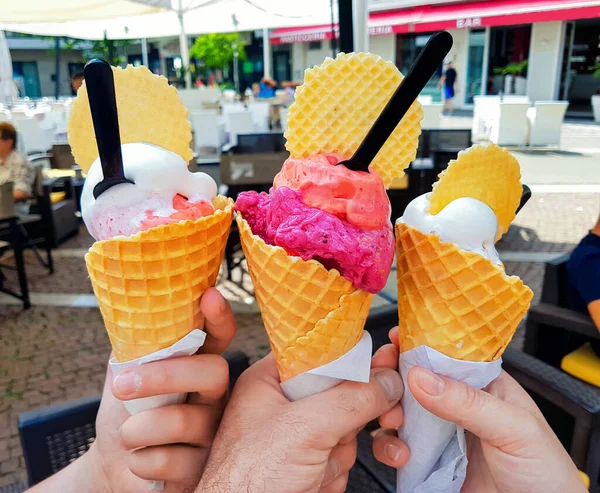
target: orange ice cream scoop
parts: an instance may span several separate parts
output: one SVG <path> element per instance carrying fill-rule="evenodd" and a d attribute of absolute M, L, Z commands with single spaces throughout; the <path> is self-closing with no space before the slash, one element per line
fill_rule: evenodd
<path fill-rule="evenodd" d="M 213 206 L 209 202 L 202 200 L 198 202 L 189 202 L 186 198 L 177 193 L 173 199 L 173 208 L 176 212 L 167 217 L 163 217 L 154 215 L 153 211 L 147 211 L 146 216 L 142 221 L 140 227 L 140 231 L 144 231 L 154 227 L 181 221 L 190 220 L 194 221 L 202 217 L 212 215 L 215 210 Z"/>
<path fill-rule="evenodd" d="M 379 174 L 372 169 L 368 173 L 351 170 L 342 165 L 335 165 L 346 158 L 334 153 L 312 156 L 304 159 L 288 158 L 273 183 L 274 188 L 286 187 L 302 192 L 302 200 L 305 205 L 330 213 L 359 229 L 370 230 L 385 228 L 390 221 L 391 209 L 383 181 Z"/>

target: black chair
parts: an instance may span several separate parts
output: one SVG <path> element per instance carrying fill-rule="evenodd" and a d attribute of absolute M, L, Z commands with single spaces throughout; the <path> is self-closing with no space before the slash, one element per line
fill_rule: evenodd
<path fill-rule="evenodd" d="M 29 486 L 33 486 L 60 470 L 81 455 L 89 448 L 95 437 L 95 422 L 100 402 L 100 396 L 95 396 L 49 407 L 34 411 L 22 413 L 19 417 L 19 430 L 23 452 L 27 469 Z M 224 355 L 229 364 L 230 378 L 230 389 L 234 385 L 238 378 L 249 366 L 249 358 L 242 352 L 231 352 Z M 5 493 L 1 488 L 0 493 Z"/>
<path fill-rule="evenodd" d="M 538 305 L 532 306 L 528 314 L 524 345 L 525 352 L 559 369 L 563 357 L 576 349 L 590 339 L 600 340 L 600 335 L 591 318 L 587 315 L 569 309 L 569 300 L 568 283 L 566 265 L 570 255 L 564 255 L 546 263 L 541 301 Z"/>
<path fill-rule="evenodd" d="M 526 353 L 508 348 L 503 355 L 503 368 L 529 392 L 540 408 L 554 431 L 570 454 L 577 467 L 588 475 L 590 482 L 590 492 L 596 492 L 598 485 L 598 477 L 600 473 L 600 389 L 582 382 Z"/>

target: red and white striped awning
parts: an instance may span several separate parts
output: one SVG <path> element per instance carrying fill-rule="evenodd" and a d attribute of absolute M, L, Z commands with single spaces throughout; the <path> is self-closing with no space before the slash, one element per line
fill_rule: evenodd
<path fill-rule="evenodd" d="M 490 0 L 486 1 L 440 5 L 429 5 L 387 12 L 375 12 L 370 14 L 369 23 L 369 35 L 382 35 L 398 33 L 410 33 L 429 32 L 442 30 L 494 26 L 503 26 L 541 22 L 595 18 L 600 18 L 600 0 Z M 283 28 L 274 30 L 270 41 L 275 44 L 316 41 L 332 38 L 331 25 L 320 25 L 301 28 Z M 337 24 L 335 29 L 337 37 Z"/>

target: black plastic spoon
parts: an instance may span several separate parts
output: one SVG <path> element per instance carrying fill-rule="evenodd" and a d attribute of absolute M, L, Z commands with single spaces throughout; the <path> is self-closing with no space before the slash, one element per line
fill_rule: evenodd
<path fill-rule="evenodd" d="M 370 164 L 408 110 L 451 49 L 453 44 L 453 38 L 448 32 L 442 31 L 432 35 L 403 80 L 372 127 L 359 147 L 350 159 L 339 162 L 338 165 L 343 165 L 352 170 L 367 172 Z"/>
<path fill-rule="evenodd" d="M 531 197 L 532 196 L 532 192 L 530 188 L 525 184 L 522 184 L 522 194 L 519 205 L 516 212 L 518 214 L 523 207 L 524 207 Z"/>
<path fill-rule="evenodd" d="M 93 191 L 95 200 L 103 193 L 112 187 L 124 183 L 134 183 L 125 177 L 123 166 L 114 80 L 112 69 L 108 63 L 101 59 L 92 59 L 84 66 L 84 78 L 87 89 L 91 112 L 103 175 L 103 180 L 96 185 Z"/>

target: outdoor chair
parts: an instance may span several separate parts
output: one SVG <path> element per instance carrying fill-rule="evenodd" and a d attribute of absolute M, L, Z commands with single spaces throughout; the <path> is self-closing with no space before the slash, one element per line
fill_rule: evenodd
<path fill-rule="evenodd" d="M 252 116 L 252 122 L 254 131 L 259 132 L 268 132 L 270 128 L 270 102 L 258 102 L 253 102 L 248 104 L 248 108 Z"/>
<path fill-rule="evenodd" d="M 225 119 L 225 126 L 229 134 L 229 144 L 234 146 L 237 145 L 237 139 L 239 134 L 248 134 L 254 132 L 253 116 L 249 111 L 242 108 L 241 110 L 229 111 L 224 115 Z"/>
<path fill-rule="evenodd" d="M 11 122 L 17 130 L 18 134 L 17 143 L 19 150 L 23 150 L 25 154 L 46 153 L 51 151 L 54 137 L 54 132 L 53 128 L 47 126 L 43 127 L 38 119 L 32 118 L 16 118 Z"/>
<path fill-rule="evenodd" d="M 562 125 L 569 102 L 567 101 L 537 101 L 533 107 L 527 110 L 527 116 L 529 128 L 529 136 L 528 143 L 533 146 L 546 145 L 559 146 L 560 142 Z"/>
<path fill-rule="evenodd" d="M 198 164 L 204 164 L 208 162 L 219 164 L 221 148 L 225 141 L 225 135 L 224 126 L 217 110 L 194 110 L 189 112 L 189 117 L 192 124 L 194 136 L 195 151 L 197 155 L 196 160 Z"/>
<path fill-rule="evenodd" d="M 551 426 L 569 452 L 577 467 L 589 477 L 590 484 L 589 491 L 596 493 L 600 471 L 600 389 L 582 382 L 528 354 L 508 348 L 503 355 L 503 368 L 531 394 Z"/>
<path fill-rule="evenodd" d="M 474 96 L 474 105 L 472 129 L 472 141 L 489 140 L 491 133 L 492 127 L 499 117 L 501 96 Z"/>
<path fill-rule="evenodd" d="M 569 309 L 568 279 L 566 265 L 570 255 L 564 255 L 546 263 L 545 268 L 541 302 L 531 307 L 529 311 L 526 326 L 524 346 L 524 351 L 556 368 L 560 368 L 562 359 L 568 354 L 579 348 L 590 339 L 600 340 L 600 335 L 591 318 L 587 315 Z"/>
<path fill-rule="evenodd" d="M 423 119 L 421 122 L 421 129 L 438 129 L 440 126 L 440 120 L 443 108 L 443 103 L 422 103 Z"/>
<path fill-rule="evenodd" d="M 506 146 L 524 146 L 527 142 L 527 111 L 531 104 L 524 102 L 501 101 L 499 109 L 498 118 L 492 122 L 490 140 L 497 145 Z"/>

